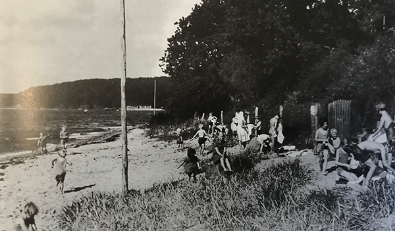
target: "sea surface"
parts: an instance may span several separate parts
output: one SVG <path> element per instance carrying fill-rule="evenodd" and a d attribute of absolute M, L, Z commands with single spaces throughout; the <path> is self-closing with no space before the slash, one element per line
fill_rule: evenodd
<path fill-rule="evenodd" d="M 70 136 L 69 142 L 79 139 L 87 139 L 93 136 L 98 136 L 111 130 L 121 126 L 121 118 L 120 111 L 108 111 L 100 109 L 88 110 L 88 111 L 73 109 L 0 109 L 0 155 L 5 153 L 29 151 L 37 149 L 37 141 L 41 131 L 48 136 L 47 145 L 60 144 L 59 135 L 62 125 L 67 125 Z M 128 111 L 127 116 L 128 126 L 131 125 L 148 122 L 153 114 L 153 111 Z"/>

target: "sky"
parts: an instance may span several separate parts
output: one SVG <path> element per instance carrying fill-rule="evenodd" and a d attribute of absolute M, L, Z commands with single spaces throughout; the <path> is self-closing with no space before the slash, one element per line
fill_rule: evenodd
<path fill-rule="evenodd" d="M 94 78 L 120 78 L 123 74 L 122 47 L 122 38 L 123 30 L 122 25 L 121 0 L 9 0 L 0 2 L 0 93 L 17 93 L 34 86 L 48 85 L 63 82 Z M 126 0 L 126 13 L 127 73 L 128 77 L 152 77 L 165 75 L 161 70 L 159 61 L 167 47 L 167 39 L 173 35 L 176 29 L 175 23 L 182 17 L 190 14 L 195 4 L 200 4 L 201 0 Z"/>

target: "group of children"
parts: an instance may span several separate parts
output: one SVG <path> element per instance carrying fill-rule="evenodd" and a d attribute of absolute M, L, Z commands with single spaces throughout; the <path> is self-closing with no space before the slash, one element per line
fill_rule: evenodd
<path fill-rule="evenodd" d="M 67 153 L 66 146 L 69 136 L 66 126 L 62 126 L 60 134 L 60 140 L 61 150 L 58 154 L 58 157 L 52 161 L 52 168 L 54 169 L 54 173 L 58 191 L 62 194 L 64 193 L 64 184 L 66 172 L 66 165 L 73 165 L 66 159 Z M 38 214 L 39 211 L 37 206 L 32 202 L 30 202 L 25 205 L 21 215 L 16 219 L 13 226 L 11 230 L 16 231 L 24 231 L 37 230 L 34 217 Z M 42 154 L 47 154 L 46 144 L 48 136 L 44 136 L 41 131 L 37 144 Z"/>
<path fill-rule="evenodd" d="M 358 184 L 363 181 L 362 186 L 366 189 L 370 181 L 375 173 L 378 178 L 386 176 L 390 178 L 395 172 L 391 165 L 392 161 L 393 144 L 395 139 L 394 126 L 392 119 L 386 111 L 385 104 L 379 103 L 376 108 L 381 117 L 377 127 L 376 131 L 365 140 L 367 134 L 366 129 L 363 135 L 359 136 L 359 144 L 351 143 L 349 139 L 345 139 L 341 140 L 336 129 L 333 128 L 328 131 L 328 122 L 324 120 L 320 121 L 320 128 L 316 130 L 315 139 L 316 144 L 314 152 L 319 156 L 319 163 L 320 169 L 325 176 L 331 169 L 327 169 L 327 163 L 330 155 L 335 156 L 335 165 L 339 178 L 338 183 L 343 179 L 348 182 Z M 381 138 L 385 135 L 385 139 Z"/>
<path fill-rule="evenodd" d="M 208 128 L 208 133 L 204 128 L 203 122 L 198 125 L 198 130 L 191 139 L 198 138 L 199 150 L 199 154 L 203 156 L 206 146 L 207 140 L 212 140 L 212 149 L 209 153 L 213 155 L 211 159 L 215 165 L 219 164 L 219 169 L 229 173 L 233 172 L 226 149 L 229 135 L 226 125 L 221 124 L 216 120 L 218 120 L 211 112 L 207 120 Z M 235 116 L 232 120 L 231 129 L 233 132 L 234 137 L 238 139 L 240 147 L 240 152 L 247 151 L 251 151 L 255 153 L 262 153 L 264 148 L 269 148 L 272 152 L 274 147 L 271 144 L 270 140 L 272 139 L 270 135 L 263 134 L 262 125 L 261 121 L 257 118 L 254 125 L 249 123 L 249 116 L 247 112 L 247 120 L 244 116 L 244 113 L 239 108 L 236 112 Z M 194 163 L 197 157 L 195 159 L 196 150 L 189 148 L 187 157 L 181 165 L 185 164 L 185 172 L 190 176 L 196 177 L 191 173 L 196 170 L 199 174 L 197 170 L 202 168 L 195 166 L 191 168 L 191 163 Z M 271 120 L 272 137 L 278 135 L 278 125 L 282 123 L 279 121 L 280 117 L 278 115 Z M 178 148 L 183 147 L 183 141 L 181 133 L 181 129 L 176 129 Z M 256 130 L 255 135 L 253 134 L 252 130 Z"/>

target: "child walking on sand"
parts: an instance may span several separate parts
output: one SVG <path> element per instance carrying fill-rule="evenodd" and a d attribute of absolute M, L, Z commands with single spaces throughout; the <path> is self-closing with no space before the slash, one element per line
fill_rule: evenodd
<path fill-rule="evenodd" d="M 193 140 L 196 136 L 200 137 L 198 138 L 198 142 L 200 149 L 200 154 L 203 154 L 205 147 L 205 143 L 207 139 L 207 134 L 203 128 L 203 124 L 199 124 L 199 129 L 196 133 L 192 138 Z"/>
<path fill-rule="evenodd" d="M 57 182 L 57 186 L 60 193 L 63 194 L 64 192 L 64 184 L 66 172 L 66 168 L 67 164 L 72 165 L 66 158 L 67 153 L 65 149 L 64 149 L 60 152 L 57 153 L 59 154 L 58 158 L 54 159 L 52 162 L 52 168 L 54 168 L 55 178 L 55 179 Z"/>
<path fill-rule="evenodd" d="M 37 229 L 35 222 L 34 216 L 38 214 L 38 210 L 39 211 L 37 207 L 33 202 L 28 202 L 24 207 L 24 209 L 21 216 L 17 218 L 11 230 L 14 231 L 27 231 L 31 230 L 36 231 Z"/>
<path fill-rule="evenodd" d="M 40 148 L 41 154 L 47 154 L 46 143 L 47 143 L 46 139 L 47 141 L 47 136 L 44 136 L 42 132 L 40 132 L 40 136 L 38 140 L 37 146 Z"/>
<path fill-rule="evenodd" d="M 65 126 L 62 126 L 62 129 L 60 133 L 60 144 L 62 148 L 62 149 L 66 149 L 66 144 L 68 140 L 69 136 L 69 134 L 67 130 L 67 126 L 63 125 Z"/>

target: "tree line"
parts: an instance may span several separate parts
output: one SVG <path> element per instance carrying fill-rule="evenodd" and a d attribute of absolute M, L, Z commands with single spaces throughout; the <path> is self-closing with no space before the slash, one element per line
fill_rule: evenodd
<path fill-rule="evenodd" d="M 328 102 L 340 99 L 348 99 L 353 101 L 353 114 L 360 125 L 368 121 L 373 109 L 374 102 L 383 101 L 395 110 L 395 96 L 392 92 L 395 86 L 395 40 L 394 36 L 395 14 L 395 1 L 389 0 L 263 0 L 205 0 L 195 6 L 191 13 L 178 21 L 175 33 L 168 40 L 168 46 L 161 60 L 161 66 L 164 72 L 169 75 L 174 90 L 169 97 L 168 108 L 171 112 L 185 118 L 192 116 L 195 111 L 202 112 L 226 110 L 231 111 L 238 107 L 245 108 L 260 107 L 264 117 L 274 116 L 280 104 L 284 104 L 284 115 L 293 115 L 287 118 L 287 123 L 295 128 L 309 125 L 309 105 L 313 102 L 322 103 L 324 111 Z"/>
<path fill-rule="evenodd" d="M 96 108 L 120 108 L 120 79 L 87 79 L 70 82 L 65 82 L 57 84 L 44 86 L 33 87 L 16 94 L 0 94 L 0 107 L 13 107 L 18 106 L 26 108 L 59 108 L 70 109 L 85 108 L 89 109 Z M 169 78 L 165 77 L 156 77 L 154 78 L 128 78 L 126 81 L 126 102 L 128 106 L 153 106 L 154 90 L 154 79 L 157 83 L 156 107 L 164 107 L 170 91 Z"/>

